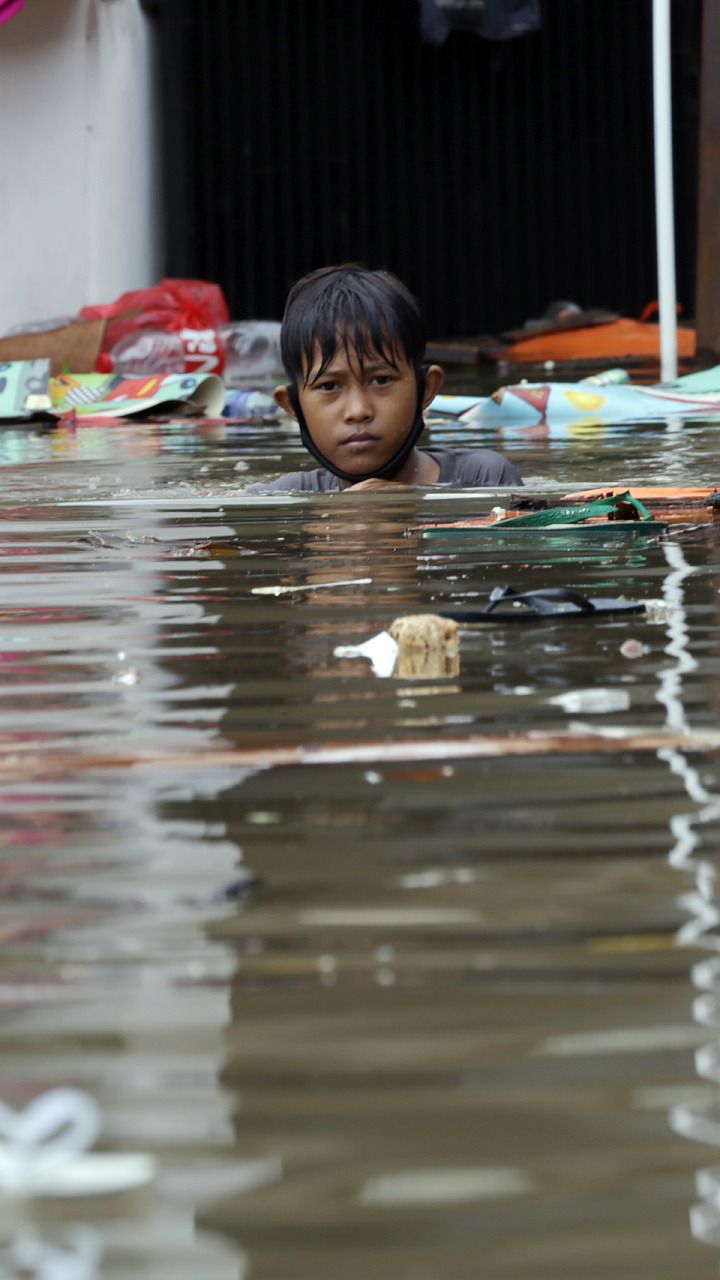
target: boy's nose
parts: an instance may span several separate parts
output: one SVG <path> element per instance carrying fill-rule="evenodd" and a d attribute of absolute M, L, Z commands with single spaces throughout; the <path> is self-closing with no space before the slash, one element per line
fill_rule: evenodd
<path fill-rule="evenodd" d="M 349 421 L 365 421 L 372 416 L 372 409 L 371 400 L 367 390 L 362 384 L 356 383 L 348 388 L 345 406 L 345 418 Z"/>

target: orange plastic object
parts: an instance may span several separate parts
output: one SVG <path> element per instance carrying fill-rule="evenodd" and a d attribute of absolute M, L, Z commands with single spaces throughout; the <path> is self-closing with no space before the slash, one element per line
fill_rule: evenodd
<path fill-rule="evenodd" d="M 660 357 L 660 331 L 658 325 L 626 318 L 621 318 L 611 322 L 548 332 L 516 341 L 503 351 L 503 358 L 530 363 L 542 362 L 548 360 L 558 361 L 619 359 L 637 357 Z M 678 355 L 682 358 L 693 358 L 696 352 L 696 333 L 694 329 L 679 326 L 677 330 Z"/>
<path fill-rule="evenodd" d="M 707 487 L 679 486 L 637 486 L 633 484 L 631 488 L 633 496 L 644 502 L 678 503 L 683 505 L 687 503 L 706 503 L 719 492 L 720 486 Z M 595 488 L 584 490 L 576 490 L 560 499 L 561 503 L 585 502 L 601 499 L 626 492 L 628 485 L 609 488 Z"/>

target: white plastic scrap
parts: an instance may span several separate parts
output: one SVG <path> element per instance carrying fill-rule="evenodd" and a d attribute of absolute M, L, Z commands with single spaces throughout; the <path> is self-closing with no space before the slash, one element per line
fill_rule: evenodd
<path fill-rule="evenodd" d="M 284 594 L 358 585 L 364 585 L 372 583 L 372 578 L 362 578 L 358 579 L 329 582 L 304 583 L 293 585 L 280 585 L 255 587 L 251 589 L 251 594 L 278 596 Z"/>
<path fill-rule="evenodd" d="M 627 710 L 630 706 L 630 696 L 628 691 L 604 688 L 596 688 L 572 691 L 552 697 L 548 700 L 551 705 L 558 706 L 570 714 L 584 713 L 592 713 L 601 714 Z"/>
<path fill-rule="evenodd" d="M 382 631 L 360 645 L 351 645 L 339 646 L 334 649 L 334 656 L 344 658 L 352 658 L 361 657 L 369 659 L 374 674 L 383 679 L 392 676 L 395 666 L 399 650 L 399 646 L 390 634 L 386 631 Z"/>

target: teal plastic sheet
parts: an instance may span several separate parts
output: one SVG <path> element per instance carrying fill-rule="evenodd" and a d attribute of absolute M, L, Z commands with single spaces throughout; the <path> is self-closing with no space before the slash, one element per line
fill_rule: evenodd
<path fill-rule="evenodd" d="M 0 420 L 15 421 L 26 419 L 43 418 L 47 419 L 51 417 L 51 402 L 49 390 L 50 362 L 47 358 L 7 363 L 0 363 Z"/>
<path fill-rule="evenodd" d="M 700 373 L 683 376 L 672 383 L 647 386 L 596 382 L 591 378 L 577 383 L 527 382 L 502 387 L 490 397 L 466 396 L 438 396 L 430 403 L 428 415 L 495 427 L 513 426 L 528 427 L 535 426 L 604 425 L 713 414 L 720 414 L 720 365 Z"/>

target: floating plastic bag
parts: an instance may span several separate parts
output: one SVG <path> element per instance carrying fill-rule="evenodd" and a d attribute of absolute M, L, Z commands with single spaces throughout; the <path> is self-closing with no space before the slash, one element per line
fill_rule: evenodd
<path fill-rule="evenodd" d="M 116 343 L 129 334 L 148 329 L 176 332 L 185 329 L 216 329 L 230 321 L 229 310 L 221 287 L 217 284 L 202 280 L 165 278 L 154 286 L 124 293 L 112 303 L 82 307 L 79 314 L 82 319 L 105 319 L 107 323 L 102 349 L 109 352 Z"/>

